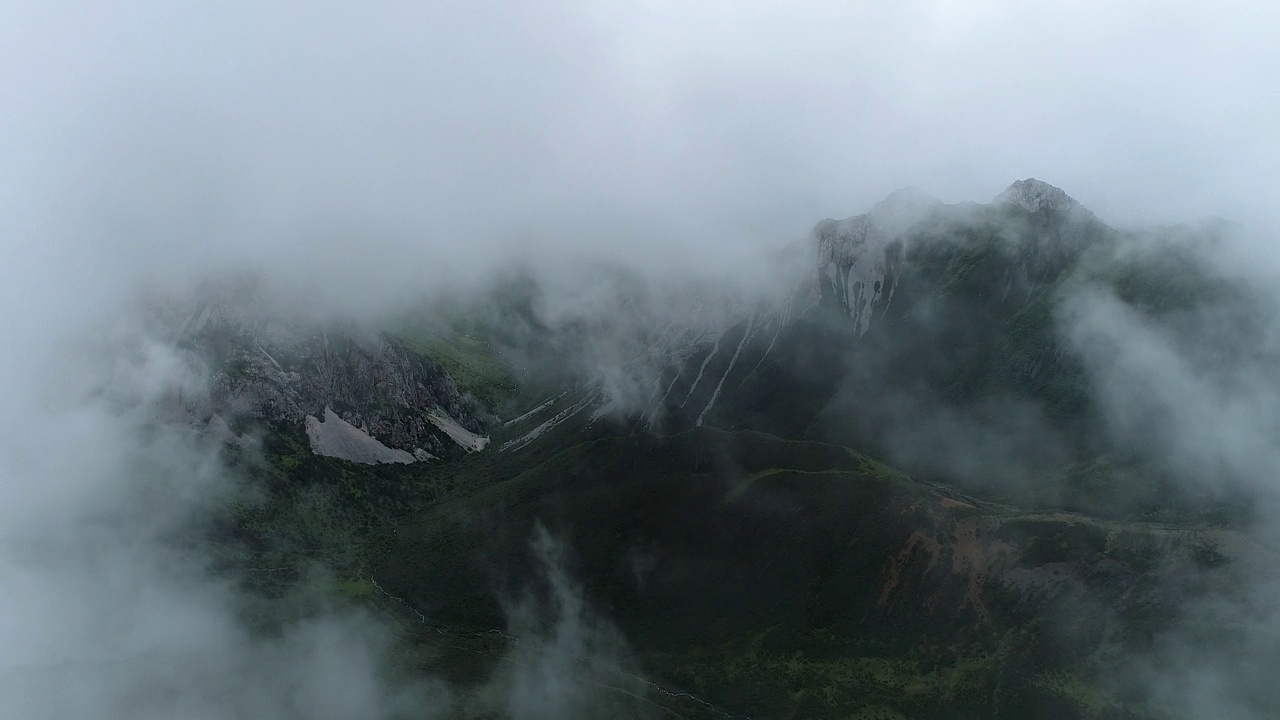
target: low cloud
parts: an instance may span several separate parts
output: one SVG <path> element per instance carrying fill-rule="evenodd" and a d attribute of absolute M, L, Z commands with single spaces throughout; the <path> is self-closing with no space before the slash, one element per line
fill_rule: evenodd
<path fill-rule="evenodd" d="M 384 653 L 393 640 L 386 629 L 360 612 L 344 610 L 310 614 L 272 634 L 252 631 L 243 621 L 245 599 L 231 578 L 212 573 L 210 547 L 198 531 L 237 487 L 214 447 L 181 424 L 166 422 L 164 400 L 176 387 L 201 381 L 200 369 L 160 344 L 127 331 L 103 343 L 67 342 L 82 351 L 55 366 L 70 394 L 42 388 L 31 397 L 49 404 L 10 406 L 0 462 L 0 503 L 4 518 L 0 535 L 0 580 L 7 589 L 0 601 L 0 716 L 19 718 L 346 718 L 356 716 L 388 719 L 433 712 L 448 697 L 433 686 L 391 681 Z"/>
<path fill-rule="evenodd" d="M 495 674 L 489 689 L 503 701 L 505 716 L 515 720 L 553 720 L 559 718 L 626 717 L 644 715 L 648 687 L 638 674 L 623 635 L 607 620 L 591 610 L 581 587 L 568 575 L 565 555 L 570 550 L 538 523 L 531 539 L 531 548 L 538 563 L 543 586 L 540 591 L 528 587 L 522 597 L 506 604 L 507 631 L 517 639 Z"/>
<path fill-rule="evenodd" d="M 1135 222 L 1184 214 L 1273 215 L 1274 157 L 1275 93 L 1262 92 L 1275 59 L 1274 8 L 1204 9 L 1185 3 L 1080 3 L 959 5 L 934 1 L 872 6 L 649 3 L 632 8 L 487 1 L 454 7 L 397 2 L 348 8 L 290 2 L 220 3 L 198 8 L 137 0 L 102 8 L 80 3 L 6 3 L 0 10 L 0 152 L 7 169 L 0 186 L 0 545 L 0 683 L 0 714 L 16 717 L 263 716 L 428 713 L 442 700 L 433 691 L 385 679 L 378 630 L 356 614 L 323 615 L 262 640 L 236 625 L 237 593 L 204 570 L 205 556 L 174 550 L 173 535 L 234 485 L 215 451 L 156 418 L 165 392 L 200 380 L 202 370 L 138 329 L 127 303 L 140 282 L 185 286 L 208 274 L 248 269 L 271 277 L 282 295 L 314 312 L 380 318 L 424 294 L 451 295 L 482 287 L 507 268 L 537 259 L 559 270 L 539 321 L 552 329 L 588 328 L 574 351 L 627 403 L 645 392 L 634 381 L 668 359 L 633 338 L 688 313 L 665 286 L 641 287 L 639 306 L 583 281 L 574 254 L 619 261 L 678 284 L 704 277 L 739 278 L 756 247 L 784 242 L 826 216 L 841 216 L 906 184 L 921 184 L 948 200 L 990 197 L 1012 178 L 1033 175 L 1066 185 L 1103 217 Z M 1240 482 L 1271 498 L 1280 389 L 1270 372 L 1274 337 L 1206 367 L 1216 351 L 1215 316 L 1191 322 L 1206 332 L 1198 346 L 1095 293 L 1077 300 L 1069 332 L 1090 364 L 1118 439 L 1150 442 L 1188 483 Z M 581 636 L 554 627 L 540 631 L 551 657 Z M 512 681 L 551 701 L 538 676 Z M 560 600 L 558 613 L 577 623 L 573 602 Z M 587 702 L 570 692 L 558 708 Z"/>
<path fill-rule="evenodd" d="M 1274 321 L 1280 314 L 1280 286 L 1266 287 L 1251 282 L 1246 273 L 1224 267 L 1213 260 L 1214 248 L 1198 244 L 1186 246 L 1156 246 L 1122 262 L 1152 263 L 1160 253 L 1183 253 L 1198 275 L 1190 277 L 1163 276 L 1155 280 L 1166 285 L 1150 291 L 1167 297 L 1172 307 L 1142 308 L 1120 298 L 1114 289 L 1093 283 L 1066 298 L 1058 319 L 1066 346 L 1081 359 L 1090 381 L 1092 395 L 1112 436 L 1123 446 L 1138 450 L 1185 484 L 1211 490 L 1243 485 L 1262 497 L 1280 496 L 1275 469 L 1280 468 L 1280 376 L 1274 371 L 1280 356 L 1280 337 Z"/>
<path fill-rule="evenodd" d="M 1277 700 L 1271 671 L 1280 658 L 1274 649 L 1280 634 L 1280 610 L 1274 566 L 1258 562 L 1279 547 L 1280 467 L 1280 340 L 1274 319 L 1280 314 L 1280 285 L 1258 281 L 1271 276 L 1265 253 L 1245 235 L 1236 233 L 1213 242 L 1195 234 L 1133 243 L 1116 263 L 1148 263 L 1166 269 L 1148 293 L 1167 302 L 1146 305 L 1125 301 L 1113 287 L 1089 283 L 1066 299 L 1059 320 L 1065 343 L 1082 361 L 1109 438 L 1118 446 L 1141 457 L 1182 492 L 1207 504 L 1230 497 L 1249 504 L 1247 536 L 1262 545 L 1247 552 L 1225 549 L 1230 566 L 1209 577 L 1193 570 L 1175 574 L 1179 586 L 1166 588 L 1172 598 L 1193 589 L 1195 597 L 1181 604 L 1167 631 L 1156 638 L 1153 647 L 1129 659 L 1132 680 L 1149 690 L 1156 702 L 1192 716 L 1244 720 L 1271 716 Z"/>

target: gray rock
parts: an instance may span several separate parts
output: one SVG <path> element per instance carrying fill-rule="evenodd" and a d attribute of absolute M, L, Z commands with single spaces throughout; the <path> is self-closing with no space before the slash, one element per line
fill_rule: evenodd
<path fill-rule="evenodd" d="M 992 204 L 1013 203 L 1033 212 L 1044 210 L 1054 211 L 1058 210 L 1092 214 L 1077 201 L 1060 188 L 1034 178 L 1016 181 L 993 199 Z"/>
<path fill-rule="evenodd" d="M 414 455 L 402 450 L 390 448 L 340 418 L 330 408 L 325 408 L 323 421 L 309 415 L 305 419 L 305 425 L 311 448 L 315 454 L 366 464 L 393 463 L 409 464 L 415 461 Z"/>
<path fill-rule="evenodd" d="M 235 437 L 226 426 L 227 417 L 302 425 L 308 416 L 315 418 L 330 413 L 384 447 L 402 451 L 412 460 L 411 450 L 420 449 L 428 455 L 441 454 L 453 439 L 432 420 L 433 414 L 448 416 L 462 431 L 483 436 L 483 408 L 460 388 L 437 362 L 409 350 L 386 334 L 366 331 L 353 325 L 309 320 L 269 307 L 251 286 L 240 283 L 209 283 L 181 302 L 173 302 L 153 313 L 179 348 L 204 359 L 210 370 L 206 392 L 184 394 L 181 401 L 189 420 L 205 426 L 222 438 Z"/>

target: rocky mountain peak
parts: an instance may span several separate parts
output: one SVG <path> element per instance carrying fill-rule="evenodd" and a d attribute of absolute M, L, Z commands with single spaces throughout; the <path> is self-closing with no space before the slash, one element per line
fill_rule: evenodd
<path fill-rule="evenodd" d="M 1052 210 L 1084 210 L 1082 205 L 1060 188 L 1034 178 L 1029 178 L 1016 181 L 993 199 L 992 204 L 1013 203 L 1033 212 L 1043 209 Z"/>

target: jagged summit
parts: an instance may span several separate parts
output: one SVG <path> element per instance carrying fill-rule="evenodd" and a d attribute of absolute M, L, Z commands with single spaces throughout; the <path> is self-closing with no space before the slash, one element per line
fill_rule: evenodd
<path fill-rule="evenodd" d="M 1032 212 L 1043 209 L 1054 210 L 1084 210 L 1082 205 L 1060 188 L 1034 178 L 1028 178 L 1016 181 L 993 199 L 992 203 L 996 204 L 1005 202 L 1017 204 Z"/>

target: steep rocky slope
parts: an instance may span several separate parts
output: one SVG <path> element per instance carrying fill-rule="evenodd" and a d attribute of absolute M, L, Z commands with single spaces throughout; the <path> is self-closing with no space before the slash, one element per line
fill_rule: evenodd
<path fill-rule="evenodd" d="M 1014 185 L 992 204 L 948 206 L 913 191 L 898 192 L 862 216 L 819 222 L 801 250 L 811 258 L 807 277 L 798 278 L 785 313 L 757 314 L 740 319 L 715 342 L 691 353 L 685 365 L 667 371 L 678 405 L 655 406 L 650 413 L 677 427 L 709 422 L 758 428 L 789 435 L 807 432 L 829 402 L 842 395 L 857 395 L 863 407 L 851 425 L 874 424 L 890 399 L 880 397 L 896 375 L 927 384 L 930 394 L 956 401 L 970 400 L 986 374 L 1008 372 L 1020 376 L 1001 380 L 1010 390 L 1032 392 L 1038 377 L 1057 377 L 1070 372 L 1062 353 L 1053 347 L 1052 316 L 1058 287 L 1080 269 L 1082 258 L 1113 245 L 1118 235 L 1068 198 L 1056 203 L 1019 203 L 1010 197 L 1066 197 L 1062 191 L 1032 180 Z M 769 408 L 799 404 L 794 412 L 809 420 L 786 420 L 771 409 L 751 410 L 762 403 Z M 752 425 L 751 417 L 763 414 L 762 425 Z M 1058 370 L 1038 371 L 1048 361 Z M 1063 407 L 1076 401 L 1063 397 Z"/>
<path fill-rule="evenodd" d="M 257 282 L 251 279 L 227 283 L 210 283 L 185 296 L 153 301 L 154 323 L 191 356 L 193 364 L 207 368 L 207 380 L 198 391 L 173 398 L 174 411 L 195 425 L 278 423 L 309 427 L 316 451 L 365 462 L 400 462 L 443 455 L 461 446 L 474 450 L 476 441 L 459 433 L 483 435 L 484 407 L 458 388 L 448 373 L 433 359 L 412 351 L 391 336 L 347 324 L 300 319 L 296 314 L 273 308 Z M 327 417 L 337 418 L 337 425 L 327 429 Z"/>

